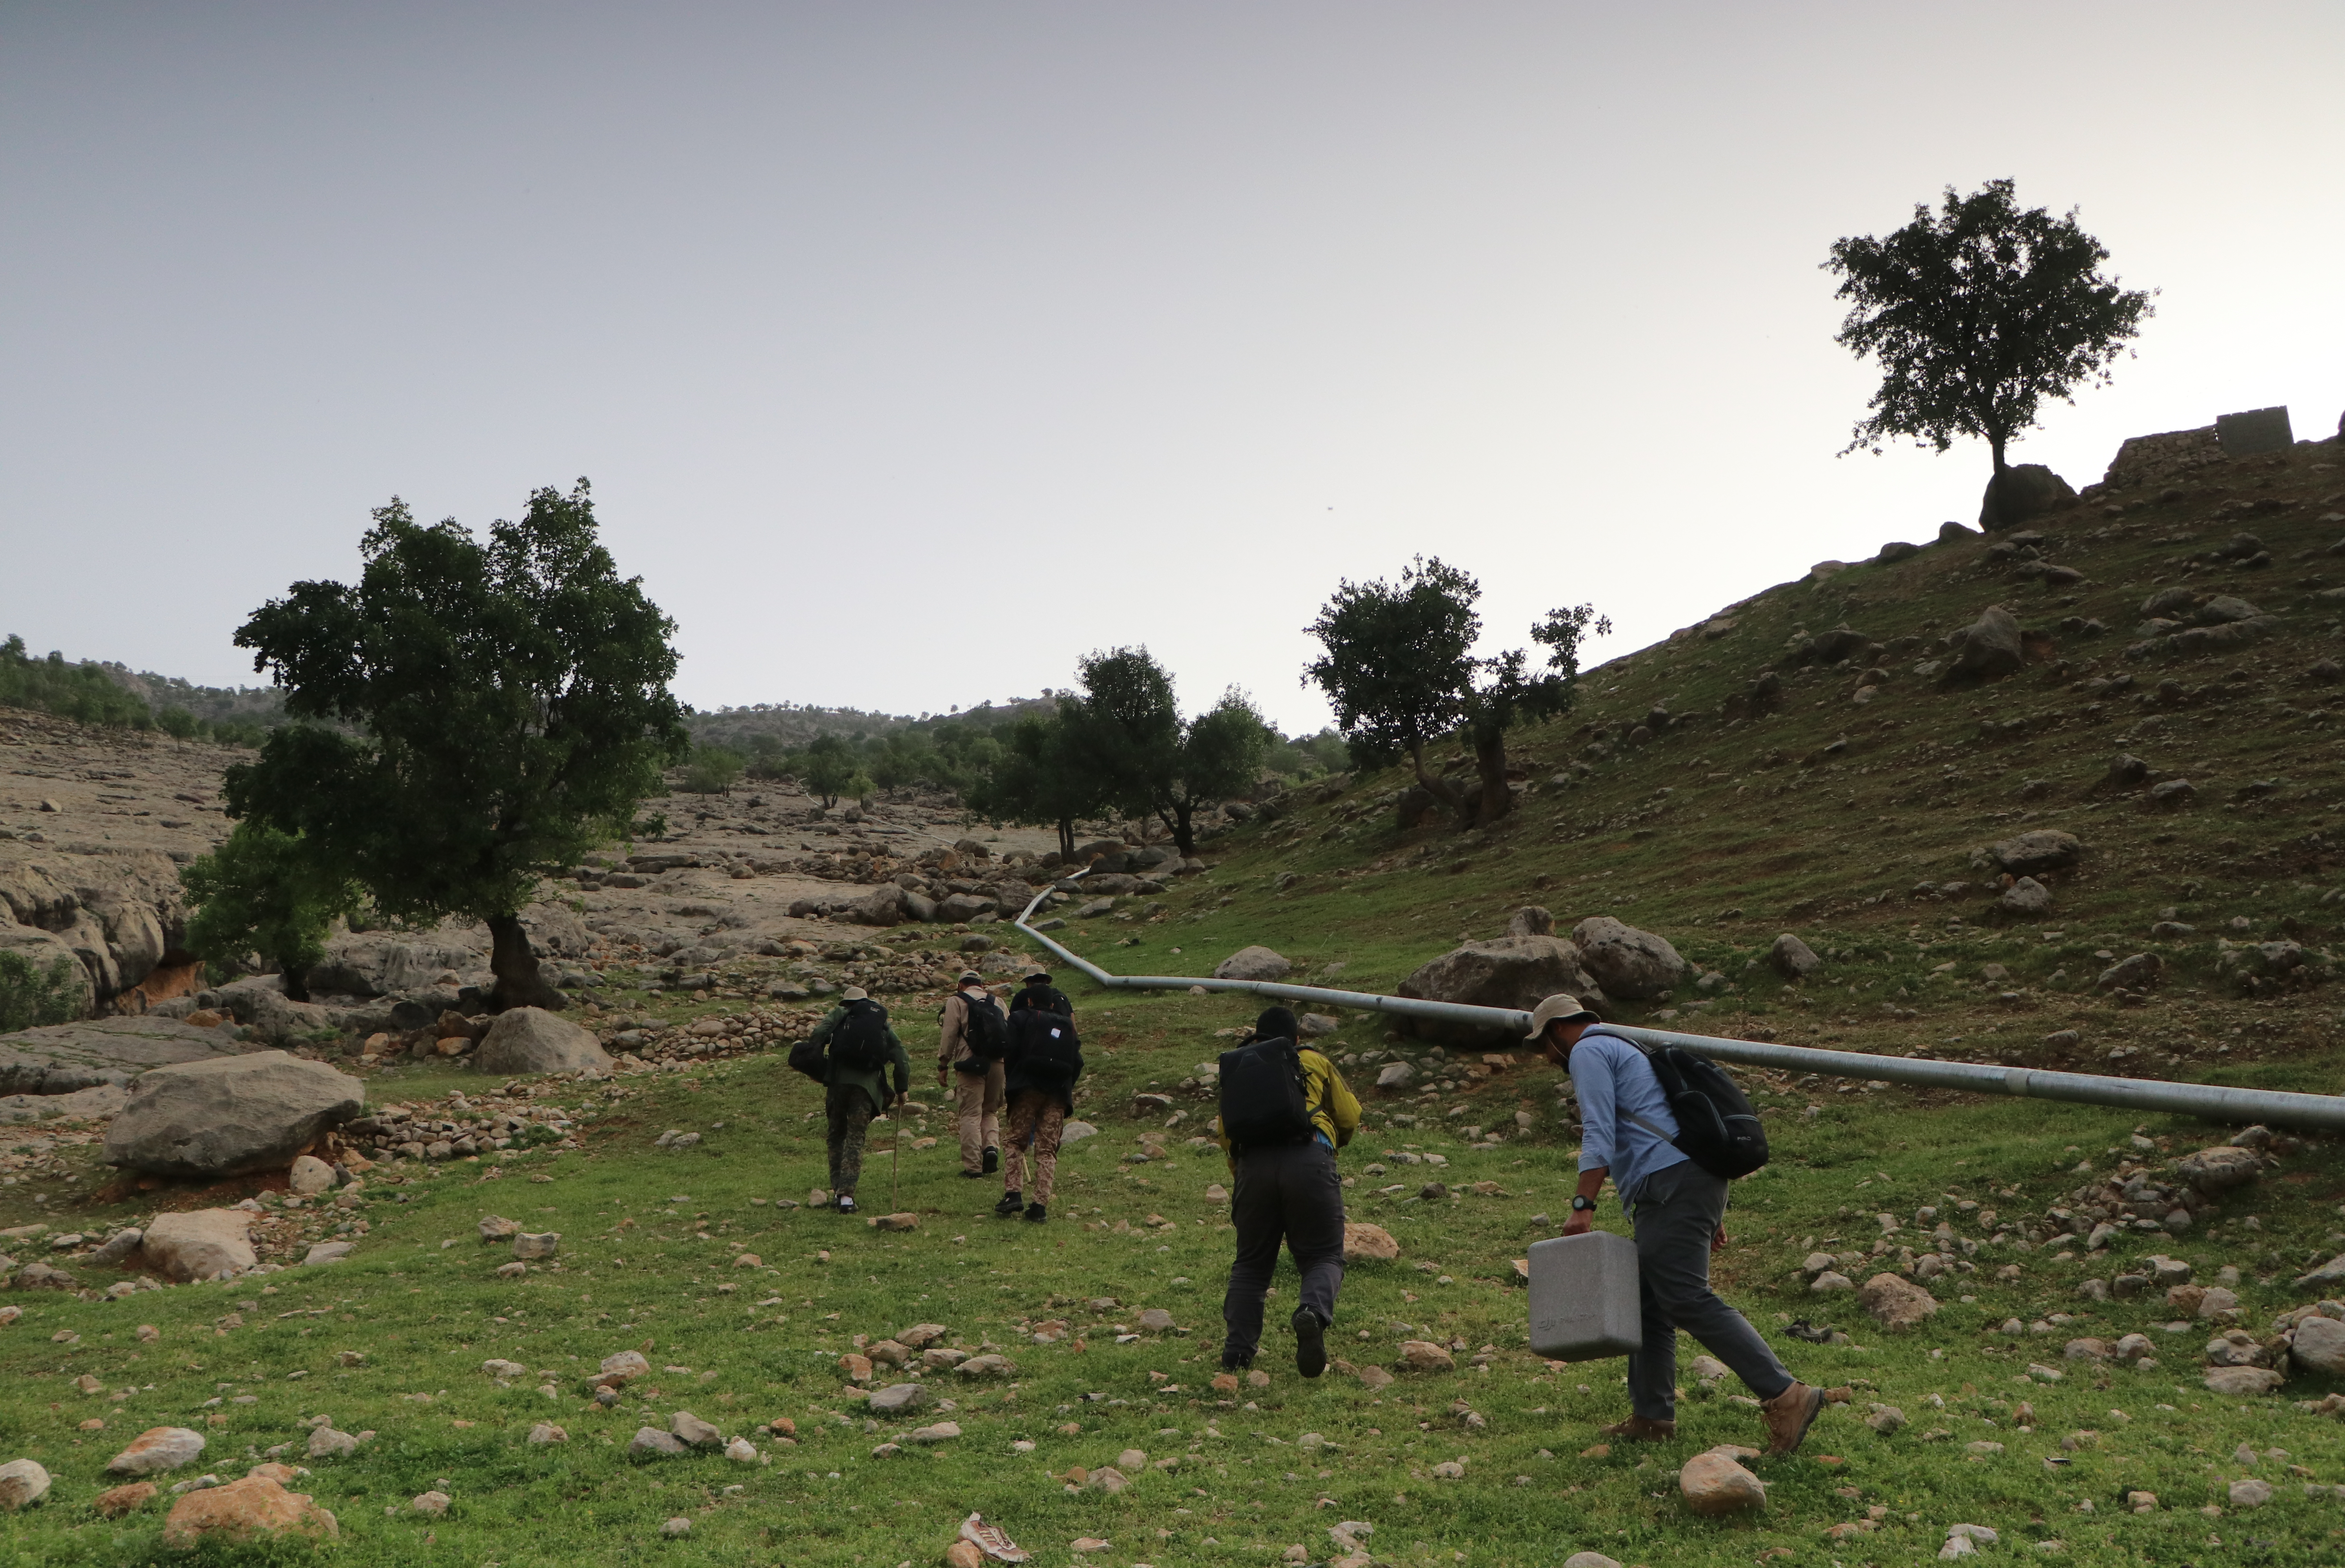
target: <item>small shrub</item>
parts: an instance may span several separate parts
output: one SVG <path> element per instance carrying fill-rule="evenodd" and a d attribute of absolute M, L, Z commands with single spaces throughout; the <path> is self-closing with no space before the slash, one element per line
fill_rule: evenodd
<path fill-rule="evenodd" d="M 45 968 L 18 952 L 0 951 L 0 1034 L 65 1022 L 76 1016 L 80 989 L 75 975 L 75 960 L 60 956 Z"/>

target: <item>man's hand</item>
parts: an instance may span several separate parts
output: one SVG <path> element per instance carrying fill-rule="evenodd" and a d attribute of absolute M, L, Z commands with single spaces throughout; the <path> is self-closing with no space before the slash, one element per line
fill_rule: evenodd
<path fill-rule="evenodd" d="M 949 1068 L 939 1065 L 937 1074 L 938 1086 L 940 1089 L 948 1087 L 949 1076 Z"/>
<path fill-rule="evenodd" d="M 1564 1224 L 1562 1233 L 1567 1236 L 1575 1236 L 1587 1233 L 1591 1228 L 1593 1216 L 1591 1210 L 1579 1210 L 1571 1213 Z"/>
<path fill-rule="evenodd" d="M 1729 1239 L 1721 1223 L 1715 1228 L 1711 1242 L 1711 1251 L 1715 1252 L 1722 1251 Z"/>

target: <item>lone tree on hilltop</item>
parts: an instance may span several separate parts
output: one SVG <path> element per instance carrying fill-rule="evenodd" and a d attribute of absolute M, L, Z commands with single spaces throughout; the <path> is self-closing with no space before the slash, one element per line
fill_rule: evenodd
<path fill-rule="evenodd" d="M 1233 687 L 1207 712 L 1185 722 L 1178 712 L 1172 678 L 1143 646 L 1094 652 L 1078 667 L 1085 693 L 1059 699 L 1071 765 L 1090 778 L 1099 797 L 1131 817 L 1157 816 L 1184 857 L 1195 854 L 1194 813 L 1253 785 L 1269 749 L 1270 729 L 1244 693 Z"/>
<path fill-rule="evenodd" d="M 1422 788 L 1452 811 L 1460 827 L 1489 824 L 1513 810 L 1505 745 L 1505 733 L 1520 722 L 1551 717 L 1568 710 L 1575 698 L 1580 642 L 1586 635 L 1608 635 L 1611 624 L 1587 604 L 1550 611 L 1530 634 L 1549 650 L 1545 671 L 1529 674 L 1527 652 L 1516 649 L 1486 660 L 1471 652 L 1483 627 L 1476 607 L 1481 591 L 1474 577 L 1436 559 L 1417 558 L 1401 572 L 1399 583 L 1343 582 L 1309 630 L 1325 651 L 1304 670 L 1304 683 L 1318 683 L 1335 707 L 1338 728 L 1362 765 L 1380 765 L 1406 754 Z M 1426 747 L 1461 730 L 1474 754 L 1480 788 L 1471 794 L 1426 767 Z"/>
<path fill-rule="evenodd" d="M 1870 355 L 1881 364 L 1884 378 L 1843 454 L 1903 436 L 1944 452 L 1957 435 L 1987 440 L 1997 477 L 2006 472 L 2006 444 L 2036 423 L 2046 397 L 2069 400 L 2078 384 L 2106 385 L 2113 378 L 2110 367 L 2154 311 L 2149 292 L 2126 290 L 2099 269 L 2110 253 L 2078 226 L 2075 210 L 2056 218 L 2046 208 L 2018 208 L 2012 179 L 1999 179 L 1965 197 L 1948 187 L 1940 213 L 1917 204 L 1914 221 L 1884 237 L 1842 238 L 1822 267 L 1842 278 L 1836 296 L 1852 305 L 1835 340 L 1861 358 Z"/>
<path fill-rule="evenodd" d="M 544 875 L 571 866 L 594 845 L 624 834 L 641 800 L 663 790 L 662 770 L 689 750 L 680 705 L 667 688 L 676 666 L 671 622 L 600 544 L 585 480 L 569 493 L 538 489 L 520 522 L 496 521 L 484 543 L 452 520 L 420 527 L 400 500 L 373 512 L 360 582 L 302 582 L 254 613 L 235 637 L 283 689 L 293 723 L 270 734 L 256 762 L 228 770 L 229 814 L 301 838 L 319 865 L 360 885 L 386 916 L 421 923 L 456 915 L 482 920 L 492 934 L 496 1006 L 567 1007 L 566 997 L 543 980 L 519 916 Z"/>

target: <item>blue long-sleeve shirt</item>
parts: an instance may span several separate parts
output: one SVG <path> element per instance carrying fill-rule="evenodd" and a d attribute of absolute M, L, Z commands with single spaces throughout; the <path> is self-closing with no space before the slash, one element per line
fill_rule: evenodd
<path fill-rule="evenodd" d="M 1582 1171 L 1606 1167 L 1624 1205 L 1635 1201 L 1644 1182 L 1654 1174 L 1690 1158 L 1670 1142 L 1680 1129 L 1649 1060 L 1634 1044 L 1593 1027 L 1579 1038 L 1569 1054 L 1568 1067 L 1578 1097 L 1584 1134 L 1578 1168 Z M 1640 1118 L 1663 1131 L 1659 1136 L 1634 1118 Z"/>

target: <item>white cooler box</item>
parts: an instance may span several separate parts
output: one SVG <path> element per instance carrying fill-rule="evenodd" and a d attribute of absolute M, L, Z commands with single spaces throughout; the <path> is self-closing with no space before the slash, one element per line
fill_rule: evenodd
<path fill-rule="evenodd" d="M 1626 1355 L 1640 1349 L 1639 1271 L 1635 1244 L 1628 1237 L 1593 1229 L 1581 1235 L 1550 1239 L 1535 1243 L 1528 1249 L 1529 1343 L 1533 1352 L 1549 1360 L 1577 1361 Z"/>

